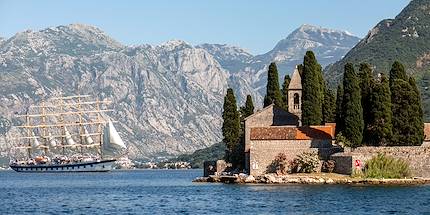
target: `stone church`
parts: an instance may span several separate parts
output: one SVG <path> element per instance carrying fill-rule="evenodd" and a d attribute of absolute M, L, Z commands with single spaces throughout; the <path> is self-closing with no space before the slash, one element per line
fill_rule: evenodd
<path fill-rule="evenodd" d="M 288 89 L 288 110 L 285 110 L 272 104 L 257 112 L 245 119 L 245 141 L 246 169 L 249 174 L 255 176 L 267 173 L 272 162 L 279 153 L 284 153 L 291 161 L 299 154 L 303 152 L 316 152 L 323 158 L 330 156 L 332 148 L 332 140 L 334 140 L 335 127 L 334 123 L 328 124 L 321 126 L 301 126 L 301 112 L 302 88 L 300 74 L 296 67 L 293 73 Z"/>

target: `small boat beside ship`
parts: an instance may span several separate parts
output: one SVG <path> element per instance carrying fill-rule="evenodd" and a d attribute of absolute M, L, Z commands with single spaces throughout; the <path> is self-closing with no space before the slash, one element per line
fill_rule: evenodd
<path fill-rule="evenodd" d="M 10 167 L 17 172 L 104 172 L 112 170 L 117 159 L 127 153 L 127 148 L 106 112 L 113 111 L 106 108 L 110 101 L 91 100 L 90 95 L 78 95 L 76 96 L 60 97 L 52 98 L 43 102 L 39 105 L 33 105 L 29 106 L 25 115 L 19 115 L 18 118 L 24 118 L 25 123 L 16 127 L 24 130 L 20 133 L 27 134 L 13 139 L 18 140 L 16 146 L 11 149 L 11 158 Z"/>

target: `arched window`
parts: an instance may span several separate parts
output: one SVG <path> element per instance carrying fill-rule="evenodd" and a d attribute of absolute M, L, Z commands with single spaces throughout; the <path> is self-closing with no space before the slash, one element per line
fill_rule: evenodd
<path fill-rule="evenodd" d="M 294 96 L 294 109 L 300 109 L 300 97 L 298 93 L 295 93 Z"/>

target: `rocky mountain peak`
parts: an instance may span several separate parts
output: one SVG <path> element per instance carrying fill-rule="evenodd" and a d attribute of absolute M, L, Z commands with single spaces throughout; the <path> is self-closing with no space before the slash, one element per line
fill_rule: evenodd
<path fill-rule="evenodd" d="M 256 56 L 256 62 L 263 62 L 267 65 L 273 61 L 278 63 L 278 69 L 281 75 L 284 75 L 292 72 L 297 64 L 302 63 L 305 52 L 309 50 L 313 51 L 317 57 L 320 64 L 324 66 L 334 62 L 333 60 L 342 58 L 346 52 L 356 45 L 360 39 L 345 31 L 336 30 L 305 24 L 295 30 L 284 39 L 280 40 L 272 50 L 265 54 Z"/>
<path fill-rule="evenodd" d="M 295 30 L 286 38 L 282 40 L 275 46 L 274 50 L 284 49 L 290 42 L 295 40 L 298 41 L 308 41 L 304 43 L 309 47 L 306 48 L 313 48 L 320 45 L 333 46 L 353 46 L 361 39 L 357 37 L 346 31 L 343 31 L 326 28 L 316 26 L 307 24 L 304 24 Z"/>
<path fill-rule="evenodd" d="M 309 34 L 314 32 L 318 32 L 323 34 L 326 33 L 335 33 L 344 34 L 350 36 L 356 36 L 351 33 L 347 31 L 342 30 L 338 30 L 326 28 L 319 26 L 308 24 L 303 24 L 292 33 L 293 36 L 295 32 L 299 32 Z"/>
<path fill-rule="evenodd" d="M 194 47 L 190 44 L 182 40 L 174 39 L 172 40 L 170 40 L 157 46 L 158 48 L 163 49 L 169 51 L 177 50 L 178 49 L 188 48 L 192 48 Z"/>
<path fill-rule="evenodd" d="M 226 44 L 213 44 L 205 43 L 197 46 L 195 47 L 202 48 L 208 51 L 212 54 L 212 53 L 216 55 L 222 55 L 226 57 L 234 58 L 238 57 L 249 58 L 254 56 L 246 50 L 240 47 Z"/>
<path fill-rule="evenodd" d="M 28 54 L 27 57 L 31 57 L 34 55 L 45 54 L 48 52 L 54 52 L 58 54 L 64 54 L 76 56 L 86 55 L 106 51 L 119 50 L 125 47 L 110 37 L 102 31 L 96 27 L 82 24 L 71 24 L 66 26 L 60 26 L 47 28 L 39 31 L 33 31 L 29 30 L 22 32 L 16 34 L 8 40 L 9 47 L 2 47 L 8 49 L 19 46 L 20 50 L 9 50 L 13 52 L 19 52 Z"/>
<path fill-rule="evenodd" d="M 236 72 L 242 68 L 244 64 L 250 61 L 254 56 L 244 49 L 238 47 L 225 44 L 211 44 L 205 43 L 200 45 L 196 46 L 197 47 L 205 50 L 215 57 L 215 58 L 223 67 L 232 72 Z"/>

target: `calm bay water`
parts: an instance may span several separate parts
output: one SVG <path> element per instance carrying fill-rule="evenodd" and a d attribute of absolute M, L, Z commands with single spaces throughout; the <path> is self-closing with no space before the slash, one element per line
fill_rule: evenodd
<path fill-rule="evenodd" d="M 0 171 L 0 197 L 1 203 L 0 214 L 152 214 L 171 214 L 175 213 L 192 214 L 204 213 L 209 214 L 221 213 L 226 214 L 240 213 L 257 214 L 430 214 L 430 186 L 382 186 L 306 185 L 233 185 L 202 183 L 191 183 L 192 179 L 202 174 L 202 170 L 144 170 L 142 171 L 114 171 L 107 173 L 80 173 L 46 174 L 18 173 L 10 171 Z"/>

